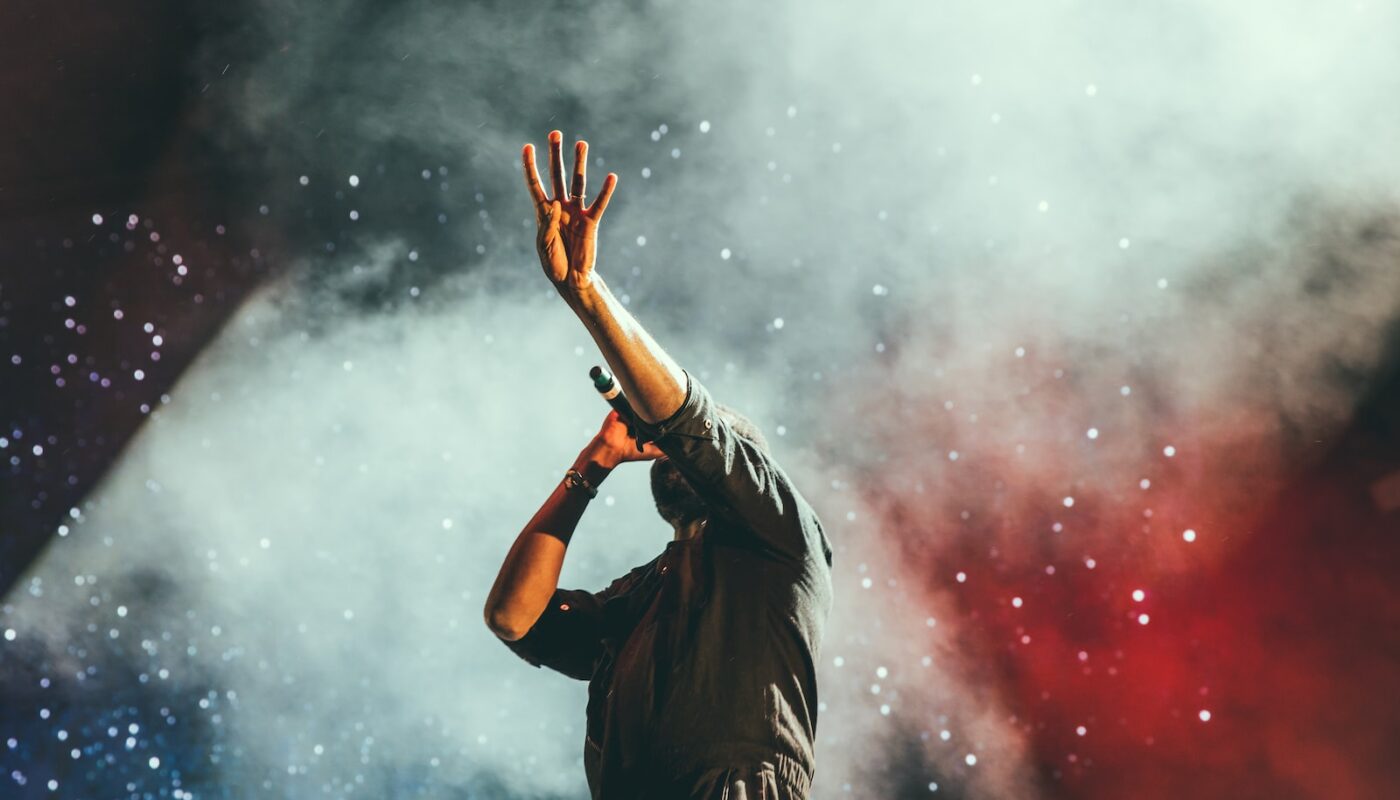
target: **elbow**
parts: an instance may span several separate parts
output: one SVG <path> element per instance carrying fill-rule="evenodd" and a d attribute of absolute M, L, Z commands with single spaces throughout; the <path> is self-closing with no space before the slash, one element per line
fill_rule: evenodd
<path fill-rule="evenodd" d="M 484 611 L 484 617 L 486 625 L 498 638 L 508 641 L 516 641 L 523 637 L 528 631 L 530 626 L 523 626 L 503 609 L 488 605 Z"/>

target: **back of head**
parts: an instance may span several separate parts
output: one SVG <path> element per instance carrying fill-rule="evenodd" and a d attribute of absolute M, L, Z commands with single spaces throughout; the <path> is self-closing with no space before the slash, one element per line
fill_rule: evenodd
<path fill-rule="evenodd" d="M 716 403 L 716 409 L 720 415 L 738 435 L 751 441 L 766 455 L 771 457 L 772 453 L 767 440 L 757 425 L 750 419 L 735 409 L 722 403 Z"/>

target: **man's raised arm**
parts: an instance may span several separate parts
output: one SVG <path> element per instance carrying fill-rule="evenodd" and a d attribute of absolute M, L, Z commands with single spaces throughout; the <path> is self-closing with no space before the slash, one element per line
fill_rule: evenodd
<path fill-rule="evenodd" d="M 575 144 L 575 162 L 570 188 L 565 188 L 561 133 L 557 129 L 549 134 L 549 166 L 554 199 L 548 200 L 538 174 L 533 145 L 524 145 L 522 157 L 527 187 L 534 202 L 539 230 L 537 245 L 545 273 L 590 332 L 636 413 L 647 423 L 665 420 L 680 408 L 686 393 L 685 377 L 679 365 L 667 355 L 619 301 L 593 269 L 596 258 L 597 227 L 617 183 L 616 173 L 609 173 L 598 197 L 591 205 L 585 206 L 587 143 L 581 140 Z"/>

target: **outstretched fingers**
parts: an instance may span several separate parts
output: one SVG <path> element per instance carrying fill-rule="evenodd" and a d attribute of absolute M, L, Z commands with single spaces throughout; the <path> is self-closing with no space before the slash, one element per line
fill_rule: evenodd
<path fill-rule="evenodd" d="M 588 144 L 580 139 L 575 145 L 575 158 L 571 189 L 572 198 L 582 204 L 584 199 L 586 178 L 585 176 Z"/>
<path fill-rule="evenodd" d="M 605 179 L 598 196 L 593 203 L 585 210 L 585 214 L 595 222 L 600 219 L 606 209 L 618 181 L 618 174 L 610 172 Z"/>
<path fill-rule="evenodd" d="M 547 201 L 547 197 L 538 174 L 534 148 L 532 144 L 525 144 L 522 153 L 522 161 L 527 189 L 531 196 L 537 210 L 540 210 Z"/>
<path fill-rule="evenodd" d="M 564 177 L 564 167 L 562 153 L 562 133 L 557 129 L 550 132 L 549 137 L 550 171 L 555 200 L 566 201 L 570 198 L 565 188 Z"/>

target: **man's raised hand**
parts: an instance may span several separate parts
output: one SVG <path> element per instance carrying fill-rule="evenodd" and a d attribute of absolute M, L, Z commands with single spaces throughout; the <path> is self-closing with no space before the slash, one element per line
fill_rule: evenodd
<path fill-rule="evenodd" d="M 616 173 L 609 173 L 598 196 L 591 205 L 585 206 L 587 142 L 580 140 L 575 144 L 575 161 L 571 186 L 566 190 L 562 149 L 562 133 L 556 129 L 549 134 L 549 160 L 553 198 L 547 197 L 537 171 L 534 145 L 527 143 L 521 151 L 526 184 L 535 208 L 537 223 L 537 249 L 546 275 L 566 297 L 592 286 L 598 225 L 618 180 Z"/>

